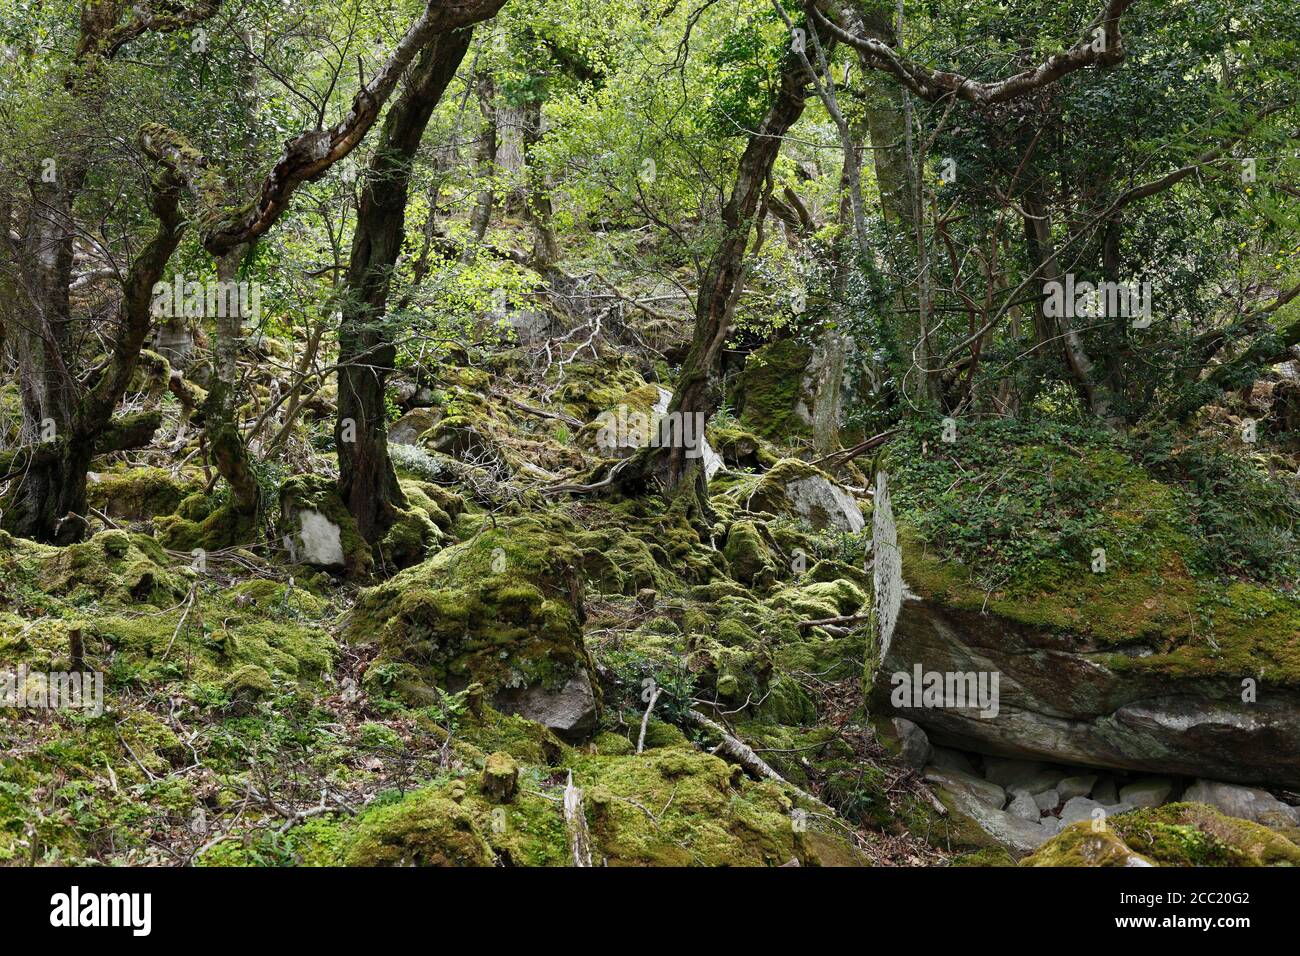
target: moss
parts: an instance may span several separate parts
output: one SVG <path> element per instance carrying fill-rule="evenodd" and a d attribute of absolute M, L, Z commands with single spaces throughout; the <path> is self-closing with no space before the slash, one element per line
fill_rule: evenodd
<path fill-rule="evenodd" d="M 229 502 L 213 508 L 210 502 L 199 495 L 192 495 L 182 501 L 177 515 L 158 517 L 155 522 L 161 544 L 167 549 L 190 552 L 196 549 L 215 551 L 248 544 L 257 536 L 254 516 L 239 513 Z M 203 516 L 191 518 L 190 514 Z"/>
<path fill-rule="evenodd" d="M 678 865 L 727 866 L 775 866 L 797 859 L 810 864 L 853 857 L 851 849 L 838 858 L 817 838 L 811 838 L 795 822 L 793 805 L 776 784 L 747 781 L 739 769 L 685 746 L 663 748 L 632 756 L 612 757 L 574 753 L 570 760 L 576 786 L 584 787 L 588 821 L 599 859 L 611 866 Z"/>
<path fill-rule="evenodd" d="M 763 589 L 771 585 L 777 577 L 776 562 L 754 521 L 736 521 L 729 530 L 724 552 L 733 574 L 739 581 L 748 586 Z"/>
<path fill-rule="evenodd" d="M 317 511 L 339 528 L 341 546 L 347 571 L 352 576 L 365 577 L 370 574 L 374 561 L 371 549 L 359 533 L 354 519 L 338 495 L 335 482 L 327 477 L 316 475 L 298 475 L 287 479 L 280 487 L 279 532 L 297 540 L 300 532 L 297 514 L 305 510 Z"/>
<path fill-rule="evenodd" d="M 346 863 L 350 866 L 492 866 L 495 858 L 490 847 L 468 811 L 433 789 L 410 794 L 398 804 L 380 807 L 367 813 L 358 827 L 346 853 Z"/>
<path fill-rule="evenodd" d="M 348 632 L 354 640 L 378 642 L 381 660 L 415 665 L 430 683 L 453 690 L 478 681 L 492 694 L 507 687 L 560 686 L 580 667 L 588 667 L 578 616 L 583 613 L 578 551 L 566 540 L 571 528 L 554 520 L 529 518 L 499 522 L 468 541 L 443 550 L 424 563 L 362 593 L 348 619 Z"/>
<path fill-rule="evenodd" d="M 270 675 L 262 668 L 256 665 L 246 664 L 233 670 L 224 682 L 224 688 L 232 700 L 249 702 L 254 701 L 272 692 L 274 688 Z"/>
<path fill-rule="evenodd" d="M 735 385 L 735 403 L 742 424 L 760 436 L 788 445 L 811 433 L 807 418 L 810 401 L 802 384 L 811 355 L 811 348 L 791 340 L 780 340 L 768 344 L 751 354 Z"/>
<path fill-rule="evenodd" d="M 184 499 L 201 491 L 203 486 L 198 477 L 176 477 L 165 469 L 148 467 L 101 473 L 89 482 L 87 488 L 88 501 L 91 506 L 112 517 L 133 520 L 138 520 L 174 513 Z"/>
<path fill-rule="evenodd" d="M 729 468 L 771 468 L 780 458 L 771 444 L 752 432 L 740 427 L 720 425 L 714 422 L 707 427 L 706 436 L 710 445 L 719 455 Z"/>
<path fill-rule="evenodd" d="M 189 585 L 183 575 L 171 569 L 157 545 L 145 535 L 130 535 L 117 529 L 99 533 L 87 541 L 61 549 L 47 549 L 29 545 L 24 550 L 39 564 L 41 588 L 45 593 L 65 598 L 74 606 L 94 602 L 164 606 L 173 604 L 185 595 Z"/>
<path fill-rule="evenodd" d="M 1225 816 L 1214 809 L 1198 804 L 1179 803 L 1144 809 L 1109 818 L 1105 830 L 1095 831 L 1088 820 L 1069 826 L 1020 864 L 1030 866 L 1125 866 L 1133 856 L 1159 866 L 1259 866 L 1300 864 L 1300 846 L 1262 825 Z"/>
<path fill-rule="evenodd" d="M 494 803 L 509 803 L 516 797 L 519 784 L 519 767 L 511 755 L 503 751 L 498 751 L 491 754 L 486 758 L 480 781 L 481 790 L 487 799 Z"/>

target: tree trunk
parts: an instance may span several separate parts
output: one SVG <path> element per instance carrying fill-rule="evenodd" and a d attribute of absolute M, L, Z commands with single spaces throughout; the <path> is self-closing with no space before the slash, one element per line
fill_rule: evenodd
<path fill-rule="evenodd" d="M 339 493 L 356 521 L 359 533 L 371 544 L 378 540 L 390 527 L 396 510 L 407 507 L 387 450 L 384 392 L 386 377 L 392 371 L 397 352 L 385 316 L 393 270 L 402 244 L 409 184 L 414 159 L 428 121 L 468 48 L 472 30 L 468 28 L 439 35 L 421 52 L 401 95 L 389 110 L 369 168 L 358 211 L 340 329 L 339 398 L 335 435 L 340 464 Z"/>
<path fill-rule="evenodd" d="M 721 404 L 722 392 L 720 360 L 743 283 L 746 250 L 773 167 L 785 135 L 803 112 L 809 76 L 799 56 L 787 52 L 774 98 L 757 130 L 751 136 L 738 164 L 734 187 L 721 212 L 723 234 L 707 266 L 697 296 L 693 343 L 683 363 L 668 414 L 694 421 L 697 435 Z M 619 485 L 629 486 L 654 481 L 671 494 L 690 482 L 701 504 L 707 503 L 707 487 L 700 457 L 682 443 L 674 442 L 669 447 L 645 449 Z"/>
<path fill-rule="evenodd" d="M 477 79 L 477 94 L 485 126 L 478 144 L 475 161 L 476 175 L 483 181 L 471 218 L 471 231 L 473 242 L 465 246 L 464 259 L 473 255 L 473 245 L 483 241 L 489 227 L 495 201 L 494 181 L 498 148 L 497 113 L 494 101 L 495 93 L 495 82 L 491 73 L 484 72 Z"/>

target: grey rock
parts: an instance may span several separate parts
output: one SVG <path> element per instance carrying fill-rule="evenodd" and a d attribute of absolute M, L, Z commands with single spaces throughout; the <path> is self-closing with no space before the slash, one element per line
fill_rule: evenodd
<path fill-rule="evenodd" d="M 1040 809 L 1035 801 L 1034 797 L 1025 791 L 1019 791 L 1012 799 L 1006 810 L 1011 815 L 1036 823 L 1040 821 L 1041 816 Z"/>
<path fill-rule="evenodd" d="M 1006 804 L 1006 793 L 1000 786 L 976 776 L 953 770 L 944 770 L 932 765 L 925 768 L 923 776 L 925 781 L 936 784 L 953 793 L 960 793 L 968 795 L 973 799 L 1000 810 Z"/>
<path fill-rule="evenodd" d="M 1037 822 L 1032 822 L 997 808 L 974 794 L 974 789 L 952 771 L 944 780 L 930 774 L 938 768 L 928 768 L 926 780 L 935 784 L 940 800 L 956 815 L 969 820 L 1000 844 L 1016 855 L 1030 854 L 1055 832 Z M 986 781 L 978 781 L 986 787 L 993 786 Z"/>
<path fill-rule="evenodd" d="M 958 708 L 937 708 L 906 714 L 924 728 L 932 741 L 949 747 L 1072 766 L 1135 771 L 1142 774 L 1196 777 L 1255 785 L 1263 781 L 1288 789 L 1300 788 L 1300 747 L 1279 746 L 1279 742 L 1300 740 L 1300 688 L 1279 687 L 1259 701 L 1245 704 L 1231 682 L 1179 677 L 1112 665 L 1103 645 L 1080 635 L 1063 635 L 991 613 L 984 615 L 943 605 L 940 601 L 907 590 L 879 672 L 911 671 L 914 662 L 923 661 L 927 671 L 999 674 L 999 711 L 991 718 Z M 889 682 L 877 680 L 869 705 L 873 713 L 893 715 Z"/>
<path fill-rule="evenodd" d="M 1119 802 L 1119 798 L 1115 780 L 1108 777 L 1099 781 L 1094 787 L 1091 794 L 1092 799 L 1106 806 L 1114 805 Z"/>
<path fill-rule="evenodd" d="M 1300 809 L 1286 804 L 1262 789 L 1202 779 L 1197 779 L 1183 794 L 1182 801 L 1203 803 L 1213 807 L 1230 816 L 1270 825 L 1300 825 Z"/>
<path fill-rule="evenodd" d="M 1053 810 L 1060 805 L 1062 801 L 1059 792 L 1053 789 L 1039 793 L 1034 795 L 1033 799 L 1038 810 Z"/>
<path fill-rule="evenodd" d="M 1061 771 L 1050 768 L 1040 762 L 996 757 L 985 757 L 985 777 L 1009 790 L 1026 790 L 1033 794 L 1053 788 L 1064 775 Z"/>
<path fill-rule="evenodd" d="M 583 667 L 577 671 L 558 691 L 549 689 L 540 683 L 526 688 L 509 688 L 501 690 L 495 695 L 494 704 L 500 711 L 516 714 L 545 725 L 565 740 L 575 742 L 589 737 L 597 725 L 597 713 L 595 697 L 589 676 Z"/>
<path fill-rule="evenodd" d="M 1137 807 L 1152 807 L 1159 806 L 1167 801 L 1173 787 L 1172 781 L 1166 778 L 1154 778 L 1144 778 L 1121 788 L 1119 792 L 1119 800 Z"/>
<path fill-rule="evenodd" d="M 1080 796 L 1076 796 L 1065 803 L 1060 814 L 1060 819 L 1063 826 L 1076 822 L 1093 818 L 1093 811 L 1097 809 L 1106 810 L 1100 803 L 1089 798 Z"/>
<path fill-rule="evenodd" d="M 899 739 L 902 759 L 905 765 L 913 769 L 921 770 L 929 763 L 931 752 L 931 745 L 925 732 L 911 720 L 895 717 L 893 721 L 893 727 Z"/>
<path fill-rule="evenodd" d="M 1056 786 L 1061 798 L 1067 802 L 1075 797 L 1086 796 L 1090 795 L 1099 778 L 1095 774 L 1085 776 L 1072 776 L 1061 780 Z"/>
<path fill-rule="evenodd" d="M 341 528 L 320 512 L 312 509 L 303 509 L 298 512 L 300 530 L 299 537 L 302 550 L 298 556 L 303 563 L 325 568 L 344 567 L 345 561 L 341 540 Z"/>
<path fill-rule="evenodd" d="M 974 776 L 978 776 L 978 772 L 970 760 L 963 752 L 932 744 L 930 763 L 935 766 L 945 770 L 953 770 Z"/>

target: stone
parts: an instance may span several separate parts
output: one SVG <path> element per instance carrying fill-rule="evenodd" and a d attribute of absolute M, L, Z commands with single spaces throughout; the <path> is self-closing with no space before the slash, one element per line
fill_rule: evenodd
<path fill-rule="evenodd" d="M 925 780 L 936 786 L 936 795 L 951 813 L 968 820 L 1014 854 L 1021 855 L 1031 853 L 1055 832 L 1042 825 L 1001 810 L 989 797 L 1000 788 L 986 781 L 953 771 L 944 771 L 932 766 L 926 769 Z"/>
<path fill-rule="evenodd" d="M 388 429 L 388 441 L 393 444 L 415 445 L 421 435 L 436 425 L 441 417 L 440 413 L 430 409 L 421 407 L 407 412 L 395 421 Z"/>
<path fill-rule="evenodd" d="M 876 673 L 910 672 L 918 660 L 929 672 L 999 674 L 999 713 L 988 719 L 969 709 L 939 708 L 907 712 L 933 740 L 968 751 L 990 751 L 1024 760 L 1045 760 L 1066 766 L 1092 767 L 1257 784 L 1263 781 L 1282 788 L 1300 788 L 1300 748 L 1283 746 L 1282 742 L 1300 740 L 1300 687 L 1284 685 L 1253 703 L 1242 702 L 1238 683 L 1178 677 L 1114 663 L 1100 639 L 1062 633 L 994 610 L 980 614 L 981 600 L 958 605 L 951 596 L 954 585 L 930 565 L 909 572 L 906 556 L 902 572 L 907 584 L 894 631 Z M 873 713 L 888 715 L 904 712 L 892 704 L 888 680 L 875 680 L 868 706 Z M 1016 606 L 1013 613 L 1029 616 L 1030 609 Z"/>
<path fill-rule="evenodd" d="M 985 760 L 985 778 L 1010 790 L 1024 789 L 1032 794 L 1053 788 L 1064 775 L 1061 771 L 1052 769 L 1039 762 L 988 756 Z"/>
<path fill-rule="evenodd" d="M 1106 810 L 1099 802 L 1082 796 L 1077 796 L 1065 802 L 1059 817 L 1063 826 L 1080 821 L 1093 819 L 1093 810 L 1099 809 Z"/>
<path fill-rule="evenodd" d="M 1168 799 L 1173 787 L 1172 781 L 1166 778 L 1144 778 L 1123 787 L 1119 790 L 1119 799 L 1124 802 L 1139 807 L 1153 807 L 1163 805 Z"/>
<path fill-rule="evenodd" d="M 978 776 L 978 772 L 968 757 L 963 752 L 932 744 L 931 753 L 931 764 L 941 769 L 958 771 L 973 776 Z"/>
<path fill-rule="evenodd" d="M 1085 776 L 1072 776 L 1059 781 L 1056 788 L 1062 800 L 1067 801 L 1079 796 L 1089 796 L 1098 780 L 1097 775 L 1089 775 Z"/>
<path fill-rule="evenodd" d="M 953 770 L 945 770 L 930 764 L 924 770 L 923 777 L 926 782 L 934 783 L 953 793 L 963 793 L 980 802 L 1000 810 L 1006 804 L 1006 792 L 999 786 L 976 776 Z"/>
<path fill-rule="evenodd" d="M 928 764 L 931 752 L 931 745 L 925 732 L 911 720 L 895 717 L 893 721 L 893 728 L 898 737 L 902 759 L 905 765 L 913 769 L 921 770 Z"/>
<path fill-rule="evenodd" d="M 1052 811 L 1062 804 L 1062 800 L 1058 790 L 1049 790 L 1034 795 L 1033 798 L 1036 806 L 1043 811 Z"/>
<path fill-rule="evenodd" d="M 804 462 L 794 459 L 784 459 L 764 474 L 748 501 L 748 509 L 804 519 L 815 529 L 858 533 L 866 526 L 858 501 L 823 472 Z"/>
<path fill-rule="evenodd" d="M 1108 777 L 1099 781 L 1094 787 L 1091 795 L 1094 800 L 1106 806 L 1110 806 L 1119 802 L 1116 781 L 1112 778 Z"/>
<path fill-rule="evenodd" d="M 1230 816 L 1268 825 L 1300 826 L 1300 808 L 1287 805 L 1263 789 L 1203 779 L 1198 779 L 1183 793 L 1182 802 L 1203 803 L 1215 808 Z"/>
<path fill-rule="evenodd" d="M 582 668 L 556 692 L 539 684 L 524 689 L 508 688 L 498 692 L 493 703 L 501 710 L 519 715 L 544 725 L 566 740 L 572 742 L 583 740 L 595 731 L 597 724 L 597 707 L 590 677 Z"/>
<path fill-rule="evenodd" d="M 341 528 L 319 511 L 304 509 L 298 513 L 300 525 L 299 541 L 302 549 L 299 556 L 303 563 L 325 568 L 341 568 L 346 564 L 341 539 Z"/>
<path fill-rule="evenodd" d="M 1009 814 L 1033 822 L 1039 822 L 1041 817 L 1040 809 L 1032 795 L 1025 791 L 1018 791 L 1006 809 Z"/>
<path fill-rule="evenodd" d="M 509 803 L 514 800 L 518 790 L 519 769 L 513 757 L 507 753 L 499 751 L 487 756 L 481 778 L 481 787 L 484 794 L 491 802 L 499 804 Z"/>
<path fill-rule="evenodd" d="M 651 588 L 643 588 L 638 591 L 636 598 L 637 609 L 642 613 L 647 613 L 655 608 L 657 597 L 657 593 L 655 589 Z"/>

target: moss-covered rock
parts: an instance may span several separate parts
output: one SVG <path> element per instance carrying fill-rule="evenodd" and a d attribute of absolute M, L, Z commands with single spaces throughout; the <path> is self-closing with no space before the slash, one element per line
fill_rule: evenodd
<path fill-rule="evenodd" d="M 745 507 L 750 511 L 790 516 L 805 521 L 816 530 L 834 530 L 855 533 L 861 531 L 865 524 L 860 507 L 854 498 L 824 472 L 798 459 L 783 459 L 764 475 L 744 500 Z"/>
<path fill-rule="evenodd" d="M 540 517 L 499 522 L 468 541 L 443 550 L 429 560 L 361 594 L 347 624 L 352 640 L 379 643 L 380 660 L 414 666 L 429 684 L 455 691 L 475 682 L 482 684 L 501 709 L 534 717 L 566 735 L 581 736 L 594 729 L 596 702 L 589 675 L 591 667 L 582 639 L 583 594 L 579 552 L 566 539 L 573 529 L 559 520 Z"/>
<path fill-rule="evenodd" d="M 777 579 L 777 562 L 754 521 L 743 520 L 734 522 L 729 529 L 724 551 L 733 574 L 742 584 L 762 590 L 770 586 Z"/>
<path fill-rule="evenodd" d="M 495 859 L 491 849 L 469 812 L 435 790 L 426 790 L 410 795 L 397 804 L 380 807 L 367 813 L 357 830 L 346 855 L 346 863 L 351 866 L 492 866 Z"/>
<path fill-rule="evenodd" d="M 805 378 L 812 352 L 809 347 L 788 339 L 770 342 L 750 355 L 734 387 L 734 403 L 743 425 L 759 435 L 787 446 L 810 434 L 812 397 Z"/>
<path fill-rule="evenodd" d="M 167 469 L 147 467 L 97 473 L 88 477 L 87 494 L 89 504 L 110 517 L 129 520 L 141 520 L 174 513 L 185 498 L 202 491 L 203 483 L 199 476 L 175 476 Z"/>
<path fill-rule="evenodd" d="M 1280 834 L 1260 824 L 1228 817 L 1203 804 L 1177 803 L 1155 808 L 1147 808 L 1107 819 L 1105 826 L 1096 830 L 1088 820 L 1071 825 L 1020 863 L 1026 866 L 1128 866 L 1144 864 L 1166 866 L 1241 866 L 1300 865 L 1300 846 Z"/>

